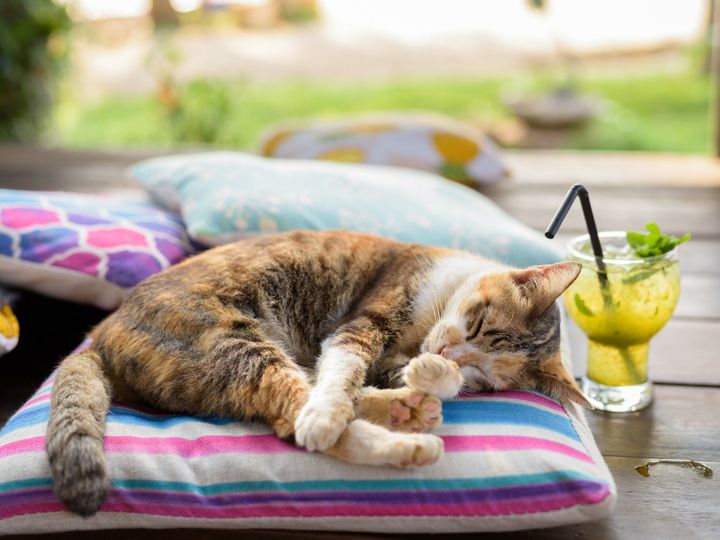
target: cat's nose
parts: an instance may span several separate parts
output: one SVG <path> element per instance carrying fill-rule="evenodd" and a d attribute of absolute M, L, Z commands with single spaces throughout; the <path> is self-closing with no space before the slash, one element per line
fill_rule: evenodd
<path fill-rule="evenodd" d="M 444 345 L 440 350 L 438 354 L 443 357 L 445 358 L 449 358 L 452 354 L 452 350 L 450 345 Z"/>

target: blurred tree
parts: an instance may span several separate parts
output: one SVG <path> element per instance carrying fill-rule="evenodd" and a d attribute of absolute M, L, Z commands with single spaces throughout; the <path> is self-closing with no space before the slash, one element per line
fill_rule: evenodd
<path fill-rule="evenodd" d="M 55 80 L 66 56 L 66 45 L 64 35 L 70 26 L 70 21 L 64 8 L 50 0 L 1 0 L 0 5 L 0 140 L 31 141 L 37 139 L 51 104 Z"/>

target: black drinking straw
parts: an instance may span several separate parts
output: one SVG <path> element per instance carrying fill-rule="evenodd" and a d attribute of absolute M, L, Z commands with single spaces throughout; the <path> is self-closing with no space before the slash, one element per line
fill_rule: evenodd
<path fill-rule="evenodd" d="M 589 235 L 598 270 L 598 276 L 605 305 L 609 308 L 612 304 L 605 264 L 603 258 L 603 252 L 590 202 L 588 190 L 581 184 L 577 183 L 570 188 L 552 219 L 545 232 L 545 236 L 550 239 L 554 238 L 577 196 L 580 198 L 581 205 L 586 225 Z"/>
<path fill-rule="evenodd" d="M 581 184 L 574 184 L 569 190 L 547 228 L 544 235 L 550 239 L 554 238 L 577 196 L 580 198 L 582 208 L 593 251 L 598 269 L 598 277 L 605 307 L 608 311 L 614 307 L 613 303 L 605 264 L 603 258 L 603 252 L 589 198 L 589 194 L 586 188 Z M 628 370 L 634 378 L 638 377 L 637 369 L 629 350 L 622 348 L 618 348 Z"/>
<path fill-rule="evenodd" d="M 587 228 L 590 238 L 594 254 L 598 261 L 598 265 L 604 271 L 603 253 L 587 189 L 581 184 L 574 184 L 569 190 L 547 228 L 545 232 L 545 236 L 550 239 L 554 238 L 568 213 L 576 197 L 579 196 Z"/>

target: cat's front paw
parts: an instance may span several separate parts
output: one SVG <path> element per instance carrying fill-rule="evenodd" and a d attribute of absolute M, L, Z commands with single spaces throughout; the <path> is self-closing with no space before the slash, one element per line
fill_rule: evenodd
<path fill-rule="evenodd" d="M 430 353 L 424 353 L 410 361 L 404 370 L 403 377 L 405 384 L 411 388 L 445 399 L 456 396 L 462 387 L 463 379 L 458 366 L 455 362 L 446 359 L 439 355 Z"/>
<path fill-rule="evenodd" d="M 310 400 L 302 409 L 295 423 L 295 439 L 296 443 L 310 451 L 322 451 L 326 450 L 335 444 L 345 429 L 353 414 L 352 403 L 346 404 L 337 404 L 316 400 Z"/>

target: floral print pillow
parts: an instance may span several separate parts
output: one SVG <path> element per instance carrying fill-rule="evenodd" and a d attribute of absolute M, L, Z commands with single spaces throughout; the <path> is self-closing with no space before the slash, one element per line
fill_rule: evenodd
<path fill-rule="evenodd" d="M 135 195 L 91 195 L 56 192 L 32 192 L 0 189 L 0 283 L 27 288 L 50 296 L 109 309 L 115 308 L 130 289 L 144 279 L 181 260 L 192 251 L 184 226 L 177 216 Z"/>

